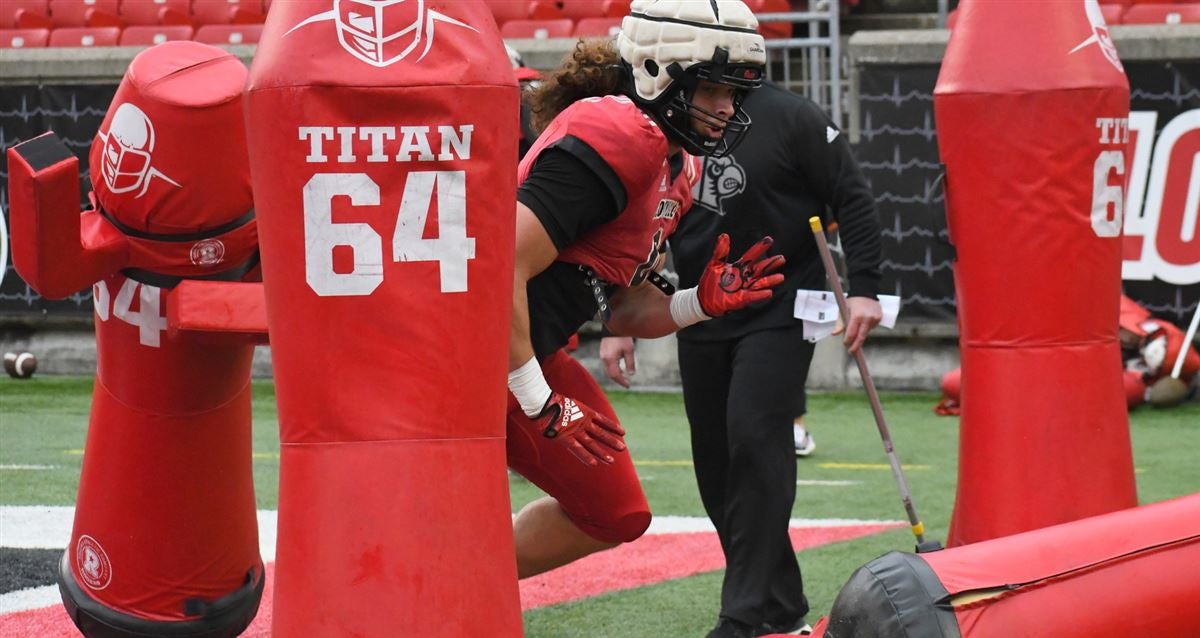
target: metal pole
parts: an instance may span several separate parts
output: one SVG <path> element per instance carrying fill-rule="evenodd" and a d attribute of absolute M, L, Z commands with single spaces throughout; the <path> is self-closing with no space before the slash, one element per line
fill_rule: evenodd
<path fill-rule="evenodd" d="M 868 370 L 864 354 L 860 348 L 854 355 L 860 375 L 863 381 L 888 460 L 908 517 L 912 532 L 917 540 L 917 552 L 941 549 L 940 543 L 934 542 L 927 544 L 924 537 L 925 528 L 917 514 L 901 464 L 895 451 L 889 428 L 886 423 L 876 389 Z M 844 321 L 849 321 L 849 314 L 843 289 L 825 236 L 824 229 L 819 217 L 813 216 L 809 221 L 813 233 L 840 312 Z"/>

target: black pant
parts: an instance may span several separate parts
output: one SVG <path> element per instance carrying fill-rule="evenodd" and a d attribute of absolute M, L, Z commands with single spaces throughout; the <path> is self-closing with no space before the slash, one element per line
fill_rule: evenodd
<path fill-rule="evenodd" d="M 813 353 L 813 345 L 803 339 L 799 321 L 795 327 L 758 331 L 734 340 L 709 342 L 679 341 L 678 350 L 685 405 L 691 431 L 693 460 L 700 494 L 707 513 L 717 529 L 727 565 L 721 596 L 721 615 L 754 626 L 764 622 L 783 624 L 792 622 L 809 612 L 800 571 L 787 531 L 796 489 L 796 466 L 792 428 L 793 419 L 802 413 L 804 385 Z"/>

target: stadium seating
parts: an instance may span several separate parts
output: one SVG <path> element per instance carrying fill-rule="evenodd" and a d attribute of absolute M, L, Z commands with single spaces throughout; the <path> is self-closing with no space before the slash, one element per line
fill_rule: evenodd
<path fill-rule="evenodd" d="M 119 17 L 126 23 L 132 25 L 143 25 L 190 24 L 190 18 L 191 8 L 189 0 L 121 0 Z"/>
<path fill-rule="evenodd" d="M 1188 23 L 1200 23 L 1200 4 L 1137 4 L 1129 6 L 1122 15 L 1122 24 L 1165 24 L 1170 25 Z"/>
<path fill-rule="evenodd" d="M 789 0 L 746 0 L 747 6 L 755 13 L 785 13 L 792 10 Z M 772 39 L 791 38 L 793 30 L 793 24 L 785 22 L 760 22 L 758 31 L 766 39 Z"/>
<path fill-rule="evenodd" d="M 522 20 L 529 19 L 532 13 L 532 6 L 533 2 L 530 0 L 486 0 L 498 25 L 502 25 L 511 20 Z"/>
<path fill-rule="evenodd" d="M 265 11 L 262 3 L 258 0 L 192 0 L 192 19 L 198 25 L 221 24 L 259 24 L 263 22 L 265 17 Z"/>
<path fill-rule="evenodd" d="M 18 17 L 23 14 L 28 14 L 41 17 L 48 20 L 49 12 L 47 0 L 3 0 L 0 4 L 0 29 L 8 29 L 19 28 Z"/>
<path fill-rule="evenodd" d="M 619 30 L 622 22 L 621 18 L 593 17 L 593 18 L 581 18 L 576 25 L 574 33 L 574 37 L 605 37 L 615 35 Z"/>
<path fill-rule="evenodd" d="M 629 3 L 618 0 L 561 0 L 563 14 L 567 17 L 578 22 L 585 19 L 594 18 L 620 18 L 629 13 Z"/>
<path fill-rule="evenodd" d="M 149 46 L 172 40 L 191 40 L 193 35 L 193 27 L 186 25 L 137 25 L 128 27 L 122 31 L 119 41 L 119 46 Z"/>
<path fill-rule="evenodd" d="M 116 46 L 120 35 L 121 29 L 117 27 L 69 27 L 56 29 L 51 32 L 48 47 L 69 47 Z"/>
<path fill-rule="evenodd" d="M 1125 6 L 1120 4 L 1105 4 L 1100 6 L 1106 25 L 1116 25 L 1122 23 L 1122 15 L 1125 11 Z"/>
<path fill-rule="evenodd" d="M 49 38 L 49 30 L 45 29 L 0 29 L 0 49 L 9 48 L 38 48 L 46 46 Z"/>
<path fill-rule="evenodd" d="M 262 26 L 257 24 L 237 25 L 232 24 L 228 25 L 203 25 L 195 33 L 194 40 L 202 43 L 216 45 L 256 44 L 261 36 Z"/>
<path fill-rule="evenodd" d="M 55 28 L 68 27 L 103 26 L 117 26 L 108 23 L 109 20 L 117 20 L 119 9 L 118 0 L 50 0 L 49 5 L 51 22 Z"/>
<path fill-rule="evenodd" d="M 501 26 L 500 33 L 503 38 L 526 38 L 541 39 L 567 37 L 572 35 L 574 25 L 570 19 L 557 19 L 553 20 L 508 20 Z"/>

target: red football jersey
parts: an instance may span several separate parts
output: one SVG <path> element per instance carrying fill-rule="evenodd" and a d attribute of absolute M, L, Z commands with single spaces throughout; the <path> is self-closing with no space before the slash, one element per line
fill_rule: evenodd
<path fill-rule="evenodd" d="M 693 160 L 684 153 L 684 169 L 673 180 L 670 174 L 667 139 L 656 123 L 630 100 L 622 95 L 583 99 L 571 105 L 553 120 L 520 164 L 518 180 L 524 182 L 541 151 L 569 135 L 588 145 L 610 166 L 623 185 L 627 196 L 626 205 L 617 218 L 598 227 L 577 239 L 557 256 L 559 261 L 587 266 L 608 283 L 633 286 L 644 282 L 664 243 L 677 227 L 682 216 L 692 205 L 691 191 L 698 174 Z"/>

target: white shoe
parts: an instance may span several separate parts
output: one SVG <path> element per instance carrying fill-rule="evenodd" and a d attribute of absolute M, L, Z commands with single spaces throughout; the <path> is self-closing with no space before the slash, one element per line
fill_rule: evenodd
<path fill-rule="evenodd" d="M 795 454 L 799 457 L 807 457 L 816 449 L 815 441 L 812 435 L 807 431 L 805 427 L 798 424 L 794 424 L 794 436 Z"/>

